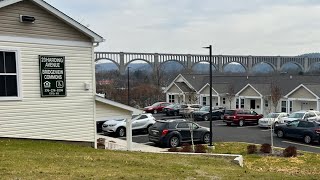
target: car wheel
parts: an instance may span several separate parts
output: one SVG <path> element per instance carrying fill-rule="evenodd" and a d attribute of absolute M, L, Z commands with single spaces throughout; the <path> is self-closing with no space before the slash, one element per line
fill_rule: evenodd
<path fill-rule="evenodd" d="M 116 132 L 116 134 L 120 137 L 124 137 L 126 134 L 126 129 L 123 127 L 119 127 Z"/>
<path fill-rule="evenodd" d="M 220 120 L 223 120 L 224 119 L 224 115 L 221 115 L 220 118 Z"/>
<path fill-rule="evenodd" d="M 227 126 L 231 126 L 231 123 L 226 123 Z"/>
<path fill-rule="evenodd" d="M 305 135 L 304 137 L 304 141 L 306 144 L 310 144 L 312 141 L 312 139 L 310 135 Z"/>
<path fill-rule="evenodd" d="M 153 113 L 156 114 L 159 112 L 156 110 L 154 110 Z"/>
<path fill-rule="evenodd" d="M 203 137 L 203 143 L 207 144 L 210 143 L 210 133 L 205 133 Z"/>
<path fill-rule="evenodd" d="M 244 126 L 244 120 L 240 120 L 239 123 L 240 128 L 241 127 Z"/>
<path fill-rule="evenodd" d="M 149 124 L 145 130 L 143 131 L 148 134 L 149 130 L 149 128 L 153 125 Z"/>
<path fill-rule="evenodd" d="M 170 115 L 167 111 L 166 114 L 166 116 L 169 116 Z"/>
<path fill-rule="evenodd" d="M 173 116 L 178 116 L 178 112 L 176 111 L 175 110 L 173 114 L 175 115 Z"/>
<path fill-rule="evenodd" d="M 174 136 L 170 138 L 169 141 L 169 147 L 178 147 L 180 143 L 180 139 L 176 136 Z"/>
<path fill-rule="evenodd" d="M 275 122 L 273 125 L 273 130 L 277 125 L 278 127 L 278 122 Z"/>
<path fill-rule="evenodd" d="M 209 120 L 209 116 L 208 115 L 204 115 L 203 119 L 205 120 L 203 121 L 208 121 Z"/>
<path fill-rule="evenodd" d="M 282 130 L 278 130 L 277 133 L 277 137 L 282 138 L 284 137 L 284 132 Z"/>

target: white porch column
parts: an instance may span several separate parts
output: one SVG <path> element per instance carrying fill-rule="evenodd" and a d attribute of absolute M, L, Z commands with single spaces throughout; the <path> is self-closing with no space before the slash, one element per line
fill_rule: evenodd
<path fill-rule="evenodd" d="M 241 97 L 239 95 L 238 102 L 238 109 L 241 109 Z"/>
<path fill-rule="evenodd" d="M 220 95 L 216 96 L 218 97 L 218 106 L 222 105 L 221 104 L 221 99 Z"/>
<path fill-rule="evenodd" d="M 317 111 L 320 111 L 320 101 L 319 103 L 320 99 L 317 99 Z"/>
<path fill-rule="evenodd" d="M 126 120 L 126 134 L 127 146 L 127 150 L 130 151 L 132 150 L 132 122 L 131 118 L 130 118 Z"/>
<path fill-rule="evenodd" d="M 166 93 L 166 102 L 169 102 L 169 95 L 170 94 Z"/>
<path fill-rule="evenodd" d="M 183 103 L 186 104 L 185 98 L 185 94 L 183 94 Z"/>
<path fill-rule="evenodd" d="M 291 100 L 287 99 L 286 104 L 286 113 L 288 113 L 289 115 L 290 111 L 290 101 Z"/>
<path fill-rule="evenodd" d="M 264 110 L 264 100 L 262 96 L 260 100 L 261 100 L 261 114 L 265 115 Z"/>

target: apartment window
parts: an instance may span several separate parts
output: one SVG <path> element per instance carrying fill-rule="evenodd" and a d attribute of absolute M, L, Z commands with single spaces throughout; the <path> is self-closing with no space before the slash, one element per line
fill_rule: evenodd
<path fill-rule="evenodd" d="M 281 101 L 281 112 L 287 112 L 287 102 L 285 101 Z"/>
<path fill-rule="evenodd" d="M 243 108 L 244 108 L 244 99 L 241 99 L 241 103 L 240 107 Z"/>
<path fill-rule="evenodd" d="M 202 105 L 205 105 L 203 106 L 207 105 L 206 101 L 207 103 L 207 97 L 202 97 Z"/>
<path fill-rule="evenodd" d="M 293 101 L 289 101 L 289 110 L 291 114 L 292 111 Z"/>
<path fill-rule="evenodd" d="M 226 98 L 223 98 L 223 104 L 226 104 Z"/>
<path fill-rule="evenodd" d="M 18 84 L 17 59 L 17 55 L 16 51 L 1 51 L 0 49 L 0 99 L 4 99 L 5 98 L 7 99 L 11 97 L 17 97 L 19 96 L 18 89 Z"/>
<path fill-rule="evenodd" d="M 239 99 L 237 97 L 236 102 L 236 109 L 240 108 L 239 107 Z"/>
<path fill-rule="evenodd" d="M 175 98 L 174 95 L 169 95 L 169 103 L 174 103 L 175 102 Z"/>
<path fill-rule="evenodd" d="M 268 107 L 269 105 L 269 104 L 268 100 L 265 100 L 265 107 Z"/>

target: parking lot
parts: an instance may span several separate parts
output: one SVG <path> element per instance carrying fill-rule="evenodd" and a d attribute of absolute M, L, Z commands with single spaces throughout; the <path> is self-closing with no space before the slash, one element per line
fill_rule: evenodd
<path fill-rule="evenodd" d="M 270 129 L 262 129 L 255 125 L 251 125 L 242 127 L 234 126 L 236 125 L 231 126 L 227 126 L 222 120 L 213 121 L 213 142 L 244 142 L 258 144 L 268 143 L 271 144 L 271 134 Z M 299 150 L 320 153 L 320 145 L 316 143 L 312 143 L 311 145 L 305 144 L 299 140 L 289 139 L 281 139 L 277 137 L 273 133 L 274 145 L 276 147 L 280 147 L 285 148 L 289 146 L 295 146 Z M 133 142 L 141 143 L 152 146 L 156 146 L 151 142 L 149 142 L 147 134 L 139 133 L 133 133 Z M 198 124 L 205 127 L 209 127 L 210 121 L 197 121 Z M 157 119 L 166 119 L 169 117 L 162 114 L 156 114 L 153 116 Z M 182 118 L 177 116 L 175 117 L 172 116 L 168 118 Z M 126 139 L 124 137 L 120 139 Z"/>

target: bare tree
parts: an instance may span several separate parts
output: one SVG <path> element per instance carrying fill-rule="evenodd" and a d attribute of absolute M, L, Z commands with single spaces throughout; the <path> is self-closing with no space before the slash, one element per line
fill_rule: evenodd
<path fill-rule="evenodd" d="M 277 110 L 278 105 L 280 100 L 282 96 L 280 87 L 277 84 L 273 83 L 272 83 L 270 87 L 271 87 L 271 95 L 270 97 L 272 105 L 274 109 L 274 112 L 278 111 Z"/>
<path fill-rule="evenodd" d="M 233 84 L 229 84 L 227 88 L 226 98 L 229 102 L 229 107 L 231 110 L 231 103 L 233 99 L 235 96 L 235 89 Z"/>

